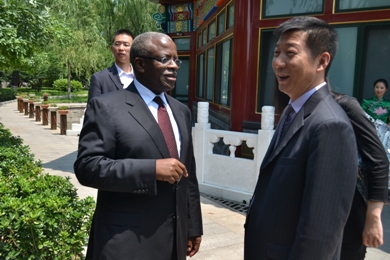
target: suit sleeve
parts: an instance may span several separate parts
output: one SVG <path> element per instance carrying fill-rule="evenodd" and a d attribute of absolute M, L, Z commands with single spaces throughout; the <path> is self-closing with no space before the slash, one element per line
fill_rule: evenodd
<path fill-rule="evenodd" d="M 354 130 L 359 151 L 364 161 L 368 167 L 368 198 L 369 200 L 386 202 L 388 195 L 388 178 L 389 162 L 384 148 L 377 135 L 375 127 L 367 118 L 367 117 L 356 99 L 351 97 L 344 97 L 339 100 L 339 103 L 347 114 L 352 124 Z"/>
<path fill-rule="evenodd" d="M 79 142 L 78 155 L 74 165 L 74 171 L 79 182 L 83 185 L 106 191 L 136 193 L 140 190 L 148 191 L 142 194 L 149 195 L 157 195 L 157 188 L 155 172 L 156 172 L 156 159 L 117 158 L 117 144 L 115 124 L 113 120 L 108 105 L 99 97 L 91 100 L 88 104 L 85 114 L 84 124 L 80 135 Z M 132 143 L 130 145 L 137 145 Z"/>
<path fill-rule="evenodd" d="M 354 134 L 351 125 L 347 122 L 336 118 L 325 120 L 315 127 L 317 129 L 311 129 L 308 155 L 306 168 L 304 189 L 297 231 L 289 259 L 331 259 L 341 244 L 342 234 L 344 226 L 348 217 L 356 185 L 357 165 L 357 151 Z"/>
<path fill-rule="evenodd" d="M 96 74 L 93 74 L 90 81 L 90 85 L 88 93 L 88 101 L 92 99 L 94 97 L 98 96 L 102 94 L 101 85 L 100 86 L 98 78 Z"/>

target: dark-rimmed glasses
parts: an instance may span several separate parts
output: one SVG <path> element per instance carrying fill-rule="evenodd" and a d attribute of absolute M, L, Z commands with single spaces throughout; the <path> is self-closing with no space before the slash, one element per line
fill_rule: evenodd
<path fill-rule="evenodd" d="M 163 64 L 167 64 L 171 61 L 173 61 L 179 68 L 182 63 L 183 62 L 179 59 L 175 59 L 175 60 L 171 58 L 166 57 L 162 58 L 158 58 L 147 56 L 137 56 L 140 58 L 152 59 L 157 61 Z"/>

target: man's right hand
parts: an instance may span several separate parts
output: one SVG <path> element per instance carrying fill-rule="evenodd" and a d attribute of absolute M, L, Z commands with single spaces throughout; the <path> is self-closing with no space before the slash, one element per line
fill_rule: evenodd
<path fill-rule="evenodd" d="M 178 160 L 173 158 L 170 158 L 166 159 L 160 159 L 156 160 L 156 179 L 160 181 L 163 181 L 168 182 L 171 184 L 175 183 L 176 181 L 180 181 L 181 177 L 188 177 L 188 173 L 186 168 L 185 165 Z"/>

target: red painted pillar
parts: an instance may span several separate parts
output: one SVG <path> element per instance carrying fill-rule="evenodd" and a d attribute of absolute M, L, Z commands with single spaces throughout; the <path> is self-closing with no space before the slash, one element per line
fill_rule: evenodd
<path fill-rule="evenodd" d="M 246 119 L 249 112 L 248 101 L 249 90 L 251 87 L 251 74 L 250 65 L 253 54 L 251 51 L 251 43 L 252 37 L 251 33 L 252 29 L 252 17 L 251 19 L 253 4 L 254 0 L 248 0 L 244 1 L 234 1 L 234 27 L 233 29 L 234 33 L 232 57 L 232 77 L 231 100 L 231 115 L 230 130 L 235 131 L 242 131 L 242 121 Z"/>

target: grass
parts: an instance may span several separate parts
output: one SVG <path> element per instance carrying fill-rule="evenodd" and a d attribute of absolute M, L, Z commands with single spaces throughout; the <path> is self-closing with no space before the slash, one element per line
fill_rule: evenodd
<path fill-rule="evenodd" d="M 82 103 L 87 102 L 88 96 L 88 90 L 83 90 L 71 93 L 71 99 L 66 98 L 68 94 L 67 92 L 63 92 L 49 88 L 44 88 L 39 92 L 30 88 L 19 88 L 18 87 L 16 96 L 25 94 L 23 95 L 35 94 L 36 97 L 42 97 L 43 93 L 47 93 L 48 95 L 48 99 L 50 102 L 61 103 Z"/>
<path fill-rule="evenodd" d="M 48 102 L 63 103 L 86 103 L 88 98 L 88 96 L 87 95 L 83 96 L 72 96 L 72 98 L 71 99 L 65 98 L 51 98 L 49 94 Z"/>

